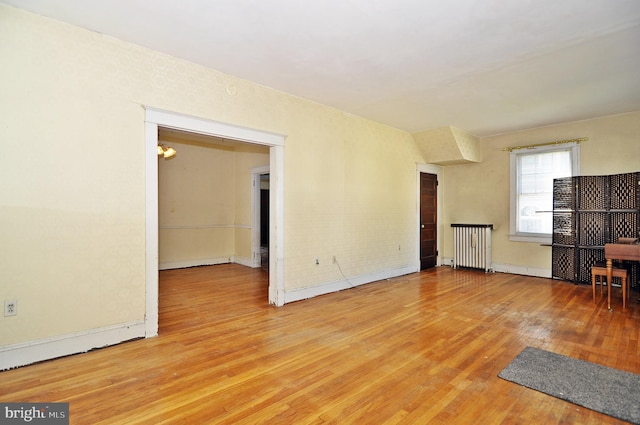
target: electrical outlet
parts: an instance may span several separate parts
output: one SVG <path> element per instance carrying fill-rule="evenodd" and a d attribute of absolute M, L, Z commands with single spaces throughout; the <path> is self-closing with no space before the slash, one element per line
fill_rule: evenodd
<path fill-rule="evenodd" d="M 317 265 L 321 264 L 319 262 L 319 260 L 317 257 L 315 260 L 315 264 Z"/>
<path fill-rule="evenodd" d="M 17 301 L 15 300 L 5 300 L 4 303 L 4 315 L 5 317 L 9 316 L 13 316 L 17 315 Z"/>

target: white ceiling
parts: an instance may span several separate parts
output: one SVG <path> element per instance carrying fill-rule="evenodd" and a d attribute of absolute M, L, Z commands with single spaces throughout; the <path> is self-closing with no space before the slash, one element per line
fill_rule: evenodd
<path fill-rule="evenodd" d="M 237 0 L 0 0 L 4 3 L 140 45 L 411 132 L 452 125 L 481 136 L 640 110 L 640 0 Z"/>

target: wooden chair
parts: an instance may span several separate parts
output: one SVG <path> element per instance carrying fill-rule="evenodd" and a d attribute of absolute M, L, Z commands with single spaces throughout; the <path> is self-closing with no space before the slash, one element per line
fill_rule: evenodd
<path fill-rule="evenodd" d="M 596 299 L 595 300 L 597 278 L 600 277 L 600 291 L 601 297 L 603 292 L 603 286 L 607 276 L 607 270 L 605 262 L 598 262 L 591 268 L 592 284 L 593 301 L 595 305 Z M 614 263 L 612 271 L 612 280 L 616 277 L 620 278 L 621 282 L 623 301 L 623 309 L 626 309 L 626 300 L 629 296 L 629 290 L 628 286 L 629 282 L 628 277 L 628 272 L 626 268 L 620 265 L 615 265 Z M 611 291 L 611 283 L 607 281 L 608 291 Z"/>

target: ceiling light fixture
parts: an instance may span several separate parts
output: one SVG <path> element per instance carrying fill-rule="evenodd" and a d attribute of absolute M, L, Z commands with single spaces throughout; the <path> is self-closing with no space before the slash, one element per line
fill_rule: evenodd
<path fill-rule="evenodd" d="M 158 155 L 162 155 L 165 159 L 168 159 L 172 157 L 177 153 L 175 149 L 171 147 L 167 147 L 159 144 L 157 147 L 157 151 Z"/>

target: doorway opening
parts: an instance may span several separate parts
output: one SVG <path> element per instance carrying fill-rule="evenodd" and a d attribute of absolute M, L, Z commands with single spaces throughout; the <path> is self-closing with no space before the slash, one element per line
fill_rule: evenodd
<path fill-rule="evenodd" d="M 269 203 L 270 220 L 269 229 L 269 281 L 268 302 L 277 306 L 284 305 L 284 227 L 283 208 L 284 187 L 282 177 L 284 173 L 284 135 L 243 127 L 151 108 L 145 108 L 145 113 L 146 215 L 145 219 L 146 237 L 146 259 L 145 263 L 146 279 L 146 296 L 145 337 L 158 335 L 158 261 L 159 236 L 158 231 L 158 159 L 157 155 L 158 131 L 160 127 L 206 136 L 213 136 L 236 141 L 269 146 L 269 170 L 270 180 Z"/>
<path fill-rule="evenodd" d="M 440 265 L 441 261 L 440 259 L 441 235 L 440 227 L 441 217 L 441 194 L 438 185 L 441 169 L 437 166 L 418 164 L 417 171 L 417 176 L 418 222 L 419 226 L 418 233 L 418 257 L 417 262 L 419 266 L 419 271 Z"/>
<path fill-rule="evenodd" d="M 254 214 L 253 219 L 253 235 L 252 239 L 253 243 L 252 247 L 253 253 L 253 267 L 259 267 L 268 272 L 270 260 L 269 251 L 271 244 L 270 232 L 271 228 L 271 185 L 270 166 L 264 167 L 257 167 L 252 169 L 253 179 L 253 210 Z"/>
<path fill-rule="evenodd" d="M 270 182 L 270 174 L 260 174 L 260 185 L 259 189 L 260 193 L 260 204 L 259 208 L 260 220 L 260 248 L 261 268 L 268 270 L 269 250 L 269 224 L 270 220 L 269 207 L 270 190 L 269 186 Z"/>
<path fill-rule="evenodd" d="M 253 164 L 269 164 L 269 148 L 265 146 L 215 137 L 183 132 L 159 127 L 159 139 L 162 144 L 179 152 L 170 158 L 159 157 L 158 168 L 159 194 L 159 265 L 161 270 L 234 263 L 250 267 L 260 267 L 256 260 L 253 238 L 259 238 L 265 227 L 268 235 L 269 221 L 268 210 L 265 221 L 253 224 L 253 214 L 264 205 L 268 208 L 268 201 L 253 202 L 255 184 L 252 180 Z M 254 226 L 260 233 L 253 233 Z"/>

